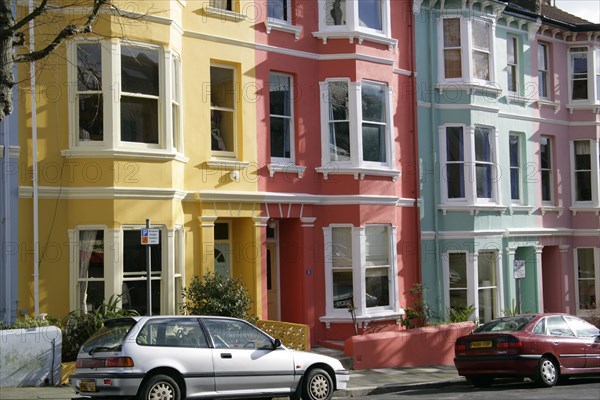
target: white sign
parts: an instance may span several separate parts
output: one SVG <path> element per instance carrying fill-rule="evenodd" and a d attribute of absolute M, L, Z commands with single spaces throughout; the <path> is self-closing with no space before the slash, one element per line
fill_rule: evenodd
<path fill-rule="evenodd" d="M 141 229 L 141 244 L 144 245 L 158 245 L 159 243 L 159 229 L 152 229 L 145 228 Z"/>
<path fill-rule="evenodd" d="M 517 279 L 524 279 L 525 277 L 525 260 L 514 260 L 514 278 Z"/>

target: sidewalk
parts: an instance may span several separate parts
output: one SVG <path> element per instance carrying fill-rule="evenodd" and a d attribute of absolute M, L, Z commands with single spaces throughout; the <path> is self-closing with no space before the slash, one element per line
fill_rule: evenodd
<path fill-rule="evenodd" d="M 340 398 L 362 396 L 373 394 L 381 394 L 416 387 L 431 387 L 464 382 L 464 378 L 459 376 L 454 366 L 436 366 L 432 367 L 390 368 L 363 370 L 350 370 L 350 380 L 347 389 L 334 392 L 334 398 Z M 57 387 L 36 387 L 0 388 L 0 399 L 5 400 L 59 400 L 86 399 L 79 396 L 68 386 L 59 386 Z M 322 347 L 315 347 L 312 351 L 338 358 L 345 364 L 348 359 L 344 358 L 343 353 L 338 350 Z"/>

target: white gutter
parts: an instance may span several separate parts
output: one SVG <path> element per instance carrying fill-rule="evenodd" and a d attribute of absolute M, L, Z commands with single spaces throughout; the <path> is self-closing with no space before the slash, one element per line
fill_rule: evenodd
<path fill-rule="evenodd" d="M 36 318 L 39 314 L 39 244 L 38 221 L 38 170 L 37 147 L 37 126 L 36 91 L 35 64 L 32 60 L 30 64 L 31 103 L 32 139 L 32 156 L 33 214 L 33 243 L 34 263 L 33 267 L 34 293 L 34 314 Z M 29 22 L 29 40 L 30 52 L 34 52 L 34 19 Z M 29 0 L 29 13 L 33 12 L 33 0 Z"/>

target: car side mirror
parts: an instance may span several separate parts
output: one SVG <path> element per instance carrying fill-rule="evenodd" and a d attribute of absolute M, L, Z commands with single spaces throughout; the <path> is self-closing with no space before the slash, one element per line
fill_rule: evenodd
<path fill-rule="evenodd" d="M 595 338 L 595 342 L 600 343 L 600 335 L 597 335 Z"/>
<path fill-rule="evenodd" d="M 276 349 L 282 346 L 281 340 L 279 339 L 274 339 L 273 344 L 273 348 Z"/>

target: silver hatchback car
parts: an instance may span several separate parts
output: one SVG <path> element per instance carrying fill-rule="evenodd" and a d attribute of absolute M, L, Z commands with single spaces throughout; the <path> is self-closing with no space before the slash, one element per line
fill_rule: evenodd
<path fill-rule="evenodd" d="M 312 400 L 330 400 L 335 390 L 345 389 L 350 376 L 337 359 L 317 354 L 287 349 L 280 342 L 246 321 L 234 318 L 206 316 L 144 316 L 118 318 L 105 321 L 103 327 L 83 344 L 78 355 L 76 373 L 70 377 L 70 385 L 81 395 L 95 398 L 123 396 L 144 400 L 171 400 L 212 398 L 269 398 L 277 396 L 289 396 L 293 399 Z"/>

